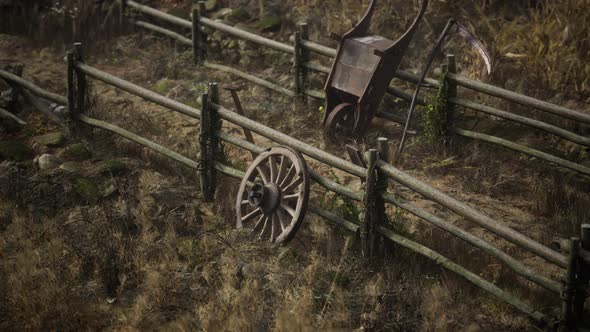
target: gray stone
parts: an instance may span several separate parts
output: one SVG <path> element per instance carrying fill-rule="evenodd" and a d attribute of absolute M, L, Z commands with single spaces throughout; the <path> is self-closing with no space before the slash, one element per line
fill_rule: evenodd
<path fill-rule="evenodd" d="M 53 132 L 55 133 L 50 133 L 40 136 L 35 137 L 33 140 L 36 144 L 44 146 L 59 146 L 64 143 L 65 139 L 64 135 L 60 132 Z"/>
<path fill-rule="evenodd" d="M 35 158 L 34 161 L 41 170 L 49 170 L 57 168 L 60 166 L 60 160 L 56 156 L 49 154 L 42 154 L 42 155 Z"/>

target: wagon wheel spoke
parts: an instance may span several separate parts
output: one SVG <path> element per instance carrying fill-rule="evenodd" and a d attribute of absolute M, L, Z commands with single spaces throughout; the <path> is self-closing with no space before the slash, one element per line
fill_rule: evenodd
<path fill-rule="evenodd" d="M 279 236 L 282 231 L 279 219 L 277 214 L 276 213 L 271 216 L 271 225 L 272 223 L 271 232 L 271 236 L 270 238 L 271 242 L 275 242 L 273 241 Z"/>
<path fill-rule="evenodd" d="M 270 179 L 268 171 L 265 165 L 260 165 L 255 167 L 258 172 L 258 176 L 259 174 L 265 184 L 269 183 L 270 181 Z"/>
<path fill-rule="evenodd" d="M 300 192 L 295 192 L 297 193 L 294 193 L 282 196 L 282 200 L 285 201 L 287 201 L 298 200 L 301 196 Z"/>
<path fill-rule="evenodd" d="M 283 188 L 283 193 L 288 193 L 292 192 L 292 190 L 298 186 L 303 182 L 303 178 L 299 176 L 295 179 L 289 184 Z"/>
<path fill-rule="evenodd" d="M 262 238 L 266 238 L 270 233 L 271 229 L 271 224 L 270 219 L 269 217 L 265 215 L 263 222 L 262 231 L 261 231 L 259 236 Z"/>
<path fill-rule="evenodd" d="M 286 184 L 290 182 L 296 171 L 295 168 L 295 164 L 291 164 L 291 165 L 283 178 L 278 181 L 277 182 L 281 188 Z"/>
<path fill-rule="evenodd" d="M 280 163 L 276 177 L 274 181 L 275 183 L 279 183 L 279 181 L 286 166 L 285 158 L 284 154 L 283 156 L 282 154 Z"/>
<path fill-rule="evenodd" d="M 276 168 L 275 159 L 273 155 L 269 156 L 268 163 L 270 171 L 270 181 L 273 182 L 275 181 Z"/>
<path fill-rule="evenodd" d="M 247 222 L 257 216 L 263 213 L 261 209 L 257 207 L 257 208 L 243 217 L 241 218 L 241 222 L 243 223 Z"/>
<path fill-rule="evenodd" d="M 295 216 L 296 212 L 296 211 L 287 204 L 282 202 L 280 205 L 280 209 L 281 208 L 288 213 L 291 217 Z"/>
<path fill-rule="evenodd" d="M 293 217 L 288 216 L 282 209 L 278 209 L 276 212 L 276 214 L 278 214 L 282 230 L 283 230 L 287 229 L 290 225 L 292 218 Z"/>
<path fill-rule="evenodd" d="M 259 218 L 256 222 L 253 228 L 254 231 L 258 231 L 263 225 L 263 220 L 264 220 L 266 216 L 264 214 L 259 217 Z"/>

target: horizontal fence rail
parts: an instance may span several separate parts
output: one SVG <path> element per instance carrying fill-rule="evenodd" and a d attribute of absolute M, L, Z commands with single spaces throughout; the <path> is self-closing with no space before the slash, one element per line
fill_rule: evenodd
<path fill-rule="evenodd" d="M 450 72 L 445 77 L 450 83 L 492 96 L 504 99 L 522 105 L 584 123 L 590 123 L 590 115 L 520 94 L 485 83 L 469 79 Z M 454 97 L 449 97 L 448 102 L 452 105 L 459 106 L 511 121 L 544 131 L 584 146 L 590 146 L 590 138 L 582 136 L 551 124 L 494 108 L 489 106 Z M 295 47 L 204 17 L 199 16 L 197 22 L 205 27 L 282 52 L 295 55 Z M 499 138 L 495 139 L 491 135 L 480 134 L 476 139 L 524 153 L 583 174 L 588 176 L 587 167 L 564 159 Z M 226 71 L 245 79 L 290 97 L 296 97 L 297 93 L 247 73 L 226 66 L 215 64 L 209 64 L 210 68 Z M 128 1 L 129 6 L 145 14 L 155 17 L 184 28 L 190 28 L 193 23 L 178 18 L 150 7 L 144 6 L 132 1 Z M 302 38 L 297 45 L 309 51 L 331 58 L 336 57 L 336 49 L 331 48 Z M 157 29 L 152 25 L 141 25 L 146 28 L 169 36 L 188 46 L 186 38 L 182 39 L 174 32 L 162 28 Z M 321 73 L 329 73 L 330 68 L 308 61 L 298 64 L 305 69 Z M 407 71 L 397 70 L 394 77 L 416 84 L 420 80 L 418 76 Z M 386 93 L 410 102 L 411 96 L 407 93 L 390 85 Z M 379 111 L 376 115 L 398 123 L 405 123 L 405 117 L 396 114 Z M 301 94 L 320 100 L 325 98 L 323 92 L 308 89 L 304 89 Z M 438 80 L 427 77 L 423 83 L 425 87 L 439 88 L 440 84 Z M 441 69 L 437 68 L 434 73 L 440 77 Z M 461 136 L 473 138 L 475 137 L 460 134 L 456 131 L 450 130 Z M 424 105 L 425 101 L 417 103 Z"/>
<path fill-rule="evenodd" d="M 407 203 L 399 202 L 393 195 L 386 193 L 383 199 L 456 236 L 496 258 L 520 275 L 554 293 L 559 293 L 559 284 L 536 273 L 507 254 L 488 243 L 424 210 Z M 384 227 L 379 227 L 378 231 L 390 240 L 419 254 L 434 260 L 442 266 L 462 276 L 472 283 L 504 301 L 538 321 L 547 322 L 547 317 L 542 313 L 534 309 L 513 295 L 499 288 L 488 281 L 469 271 L 445 257 Z M 200 118 L 200 110 L 182 104 L 82 63 L 77 63 L 76 67 L 83 73 L 116 87 L 170 109 L 194 118 Z M 191 168 L 198 169 L 198 163 L 158 144 L 111 124 L 81 114 L 76 117 L 83 123 L 112 132 L 166 156 Z M 328 154 L 304 143 L 291 138 L 288 142 L 295 148 L 311 157 L 361 177 L 366 175 L 365 169 L 334 156 L 326 158 Z M 218 105 L 213 105 L 217 110 L 221 118 L 256 132 L 267 138 L 281 143 L 285 135 L 267 127 L 265 130 L 251 124 L 252 120 L 240 116 Z M 357 201 L 362 200 L 362 193 L 351 190 L 312 171 L 311 176 L 315 182 L 330 190 Z M 310 211 L 326 218 L 333 223 L 354 232 L 358 231 L 359 226 L 317 206 L 311 206 Z M 228 134 L 218 133 L 219 138 L 229 143 L 260 154 L 266 149 Z M 244 173 L 216 161 L 215 169 L 222 173 L 237 178 L 243 177 Z M 35 90 L 39 96 L 53 95 L 29 82 L 21 86 L 26 89 Z M 0 71 L 0 76 L 10 82 L 20 84 L 22 79 L 4 75 L 5 71 Z M 381 170 L 391 176 L 396 168 L 388 169 L 387 165 L 380 165 Z M 66 104 L 65 99 L 59 95 L 60 104 Z M 409 183 L 415 187 L 419 182 Z M 410 180 L 413 178 L 401 173 Z"/>
<path fill-rule="evenodd" d="M 453 129 L 455 133 L 461 136 L 494 144 L 534 157 L 548 161 L 555 164 L 578 172 L 586 175 L 590 175 L 590 168 L 543 152 L 520 145 L 511 141 L 493 136 L 457 128 Z"/>
<path fill-rule="evenodd" d="M 391 179 L 400 183 L 429 199 L 434 201 L 486 229 L 526 250 L 531 252 L 561 267 L 567 267 L 567 260 L 564 256 L 514 230 L 467 205 L 441 192 L 410 176 L 391 165 L 380 160 L 376 166 Z M 212 104 L 221 118 L 235 124 L 252 131 L 275 142 L 291 147 L 312 158 L 364 179 L 367 171 L 363 168 L 289 136 L 224 108 L 220 105 Z M 149 90 L 82 63 L 78 63 L 77 68 L 82 72 L 105 83 L 119 88 L 170 109 L 200 120 L 200 111 L 189 106 L 160 95 Z"/>

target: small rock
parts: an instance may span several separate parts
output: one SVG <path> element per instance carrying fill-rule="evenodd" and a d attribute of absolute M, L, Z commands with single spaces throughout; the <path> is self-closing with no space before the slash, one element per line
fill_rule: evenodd
<path fill-rule="evenodd" d="M 221 8 L 216 12 L 211 15 L 211 18 L 214 19 L 223 19 L 225 18 L 232 13 L 232 9 L 230 8 Z"/>
<path fill-rule="evenodd" d="M 62 153 L 61 156 L 67 159 L 81 160 L 85 160 L 91 158 L 92 154 L 85 144 L 81 143 L 76 143 L 68 146 L 65 149 Z"/>
<path fill-rule="evenodd" d="M 64 135 L 60 132 L 53 132 L 55 133 L 50 133 L 40 136 L 35 137 L 33 140 L 37 145 L 52 147 L 59 146 L 64 143 L 65 139 Z"/>
<path fill-rule="evenodd" d="M 205 5 L 206 12 L 207 11 L 211 11 L 215 9 L 217 5 L 217 0 L 206 0 Z"/>
<path fill-rule="evenodd" d="M 243 8 L 239 7 L 232 10 L 231 9 L 231 13 L 228 16 L 228 20 L 234 23 L 247 21 L 251 18 L 250 14 Z"/>
<path fill-rule="evenodd" d="M 84 166 L 80 163 L 75 161 L 69 161 L 61 164 L 59 168 L 67 172 L 74 173 L 80 172 L 82 170 L 82 166 Z"/>
<path fill-rule="evenodd" d="M 114 193 L 115 193 L 117 189 L 116 188 L 115 186 L 111 184 L 111 185 L 104 190 L 103 194 L 103 198 L 106 198 L 110 196 Z"/>
<path fill-rule="evenodd" d="M 57 168 L 60 166 L 60 159 L 53 155 L 45 153 L 40 156 L 39 156 L 34 159 L 34 163 L 42 170 L 49 170 Z"/>
<path fill-rule="evenodd" d="M 257 27 L 262 31 L 276 31 L 280 29 L 282 24 L 282 22 L 281 18 L 274 16 L 265 16 L 258 22 Z"/>
<path fill-rule="evenodd" d="M 74 183 L 77 193 L 81 196 L 87 199 L 93 199 L 97 197 L 99 193 L 99 189 L 95 181 L 89 178 L 79 177 L 75 179 Z"/>

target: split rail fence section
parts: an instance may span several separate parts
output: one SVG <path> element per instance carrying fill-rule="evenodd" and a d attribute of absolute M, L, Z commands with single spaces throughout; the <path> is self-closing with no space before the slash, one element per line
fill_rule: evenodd
<path fill-rule="evenodd" d="M 200 97 L 200 109 L 183 104 L 86 64 L 83 60 L 81 44 L 77 43 L 66 55 L 67 97 L 56 95 L 37 86 L 15 74 L 0 70 L 0 77 L 16 90 L 22 91 L 30 100 L 41 98 L 66 107 L 68 117 L 62 123 L 71 135 L 84 135 L 83 126 L 99 128 L 116 134 L 168 157 L 196 171 L 199 176 L 204 201 L 213 201 L 217 173 L 240 179 L 244 176 L 244 172 L 219 162 L 218 142 L 225 142 L 257 154 L 267 149 L 222 131 L 220 121 L 226 121 L 251 131 L 276 143 L 290 147 L 311 158 L 365 180 L 376 177 L 385 182 L 389 179 L 408 188 L 519 247 L 565 270 L 562 280 L 556 281 L 529 267 L 494 245 L 479 238 L 426 210 L 402 201 L 387 191 L 387 185 L 364 187 L 373 188 L 373 192 L 356 191 L 335 182 L 311 170 L 311 179 L 328 190 L 358 202 L 365 204 L 365 213 L 374 216 L 383 216 L 386 202 L 406 211 L 468 243 L 493 257 L 520 276 L 562 298 L 561 322 L 572 326 L 580 320 L 590 278 L 590 224 L 582 225 L 581 238 L 572 238 L 570 242 L 570 255 L 566 256 L 539 243 L 498 221 L 405 173 L 388 163 L 388 153 L 387 138 L 379 139 L 379 151 L 369 151 L 373 156 L 378 155 L 374 167 L 362 167 L 298 140 L 234 112 L 221 106 L 216 83 L 210 83 L 208 92 Z M 189 117 L 200 120 L 200 137 L 201 147 L 198 161 L 192 160 L 178 153 L 122 128 L 86 115 L 88 86 L 87 79 L 92 78 Z M 519 298 L 436 252 L 393 231 L 385 220 L 368 218 L 361 224 L 345 220 L 333 212 L 311 205 L 309 209 L 337 226 L 358 234 L 367 235 L 371 230 L 401 246 L 433 260 L 443 267 L 456 273 L 474 285 L 486 291 L 539 322 L 546 324 L 555 324 L 555 319 L 536 309 Z M 125 5 L 173 22 L 186 22 L 175 17 L 131 1 L 125 1 Z M 289 46 L 244 32 L 249 41 L 260 39 L 279 50 L 292 50 Z M 202 18 L 196 10 L 198 22 L 230 31 L 235 28 Z M 300 44 L 310 49 L 327 53 L 327 48 L 302 39 Z M 363 253 L 371 253 L 375 243 L 363 241 Z M 199 28 L 193 34 L 193 40 L 204 40 Z M 205 49 L 198 46 L 195 52 L 199 62 Z M 187 27 L 195 26 L 188 22 L 180 24 Z M 366 197 L 379 198 L 368 203 Z M 305 68 L 313 67 L 304 60 Z M 376 234 L 369 234 L 368 238 L 375 238 Z M 309 90 L 301 87 L 303 93 Z"/>
<path fill-rule="evenodd" d="M 309 40 L 309 27 L 307 23 L 299 23 L 299 31 L 294 34 L 294 45 L 289 45 L 207 18 L 203 1 L 199 1 L 192 10 L 192 21 L 185 20 L 131 0 L 120 0 L 122 16 L 127 8 L 132 8 L 141 13 L 191 31 L 191 40 L 178 33 L 147 22 L 137 20 L 133 22 L 138 27 L 168 36 L 182 44 L 193 48 L 195 63 L 219 70 L 225 71 L 290 97 L 324 99 L 324 92 L 310 89 L 308 80 L 310 72 L 329 74 L 330 68 L 312 62 L 311 57 L 312 53 L 331 58 L 336 57 L 336 50 Z M 449 120 L 447 132 L 501 146 L 557 165 L 590 177 L 590 167 L 495 136 L 456 127 L 452 119 L 457 118 L 454 114 L 456 106 L 504 119 L 547 132 L 585 147 L 590 147 L 590 138 L 549 123 L 512 113 L 462 98 L 457 95 L 458 87 L 469 89 L 490 96 L 495 97 L 537 110 L 559 116 L 586 125 L 590 125 L 590 115 L 533 98 L 491 85 L 466 78 L 455 73 L 456 67 L 454 55 L 449 55 L 446 63 L 434 72 L 443 77 L 448 88 L 446 99 L 448 103 Z M 207 31 L 219 31 L 234 37 L 281 52 L 293 55 L 293 75 L 295 92 L 268 81 L 228 66 L 207 62 Z M 397 70 L 395 77 L 406 82 L 417 84 L 419 77 L 407 71 Z M 386 92 L 393 96 L 409 102 L 413 96 L 391 85 Z M 377 116 L 400 123 L 405 123 L 405 118 L 398 114 L 380 111 Z M 427 78 L 424 83 L 427 87 L 441 89 L 439 80 Z M 427 101 L 423 97 L 418 99 L 418 105 L 426 105 Z"/>

